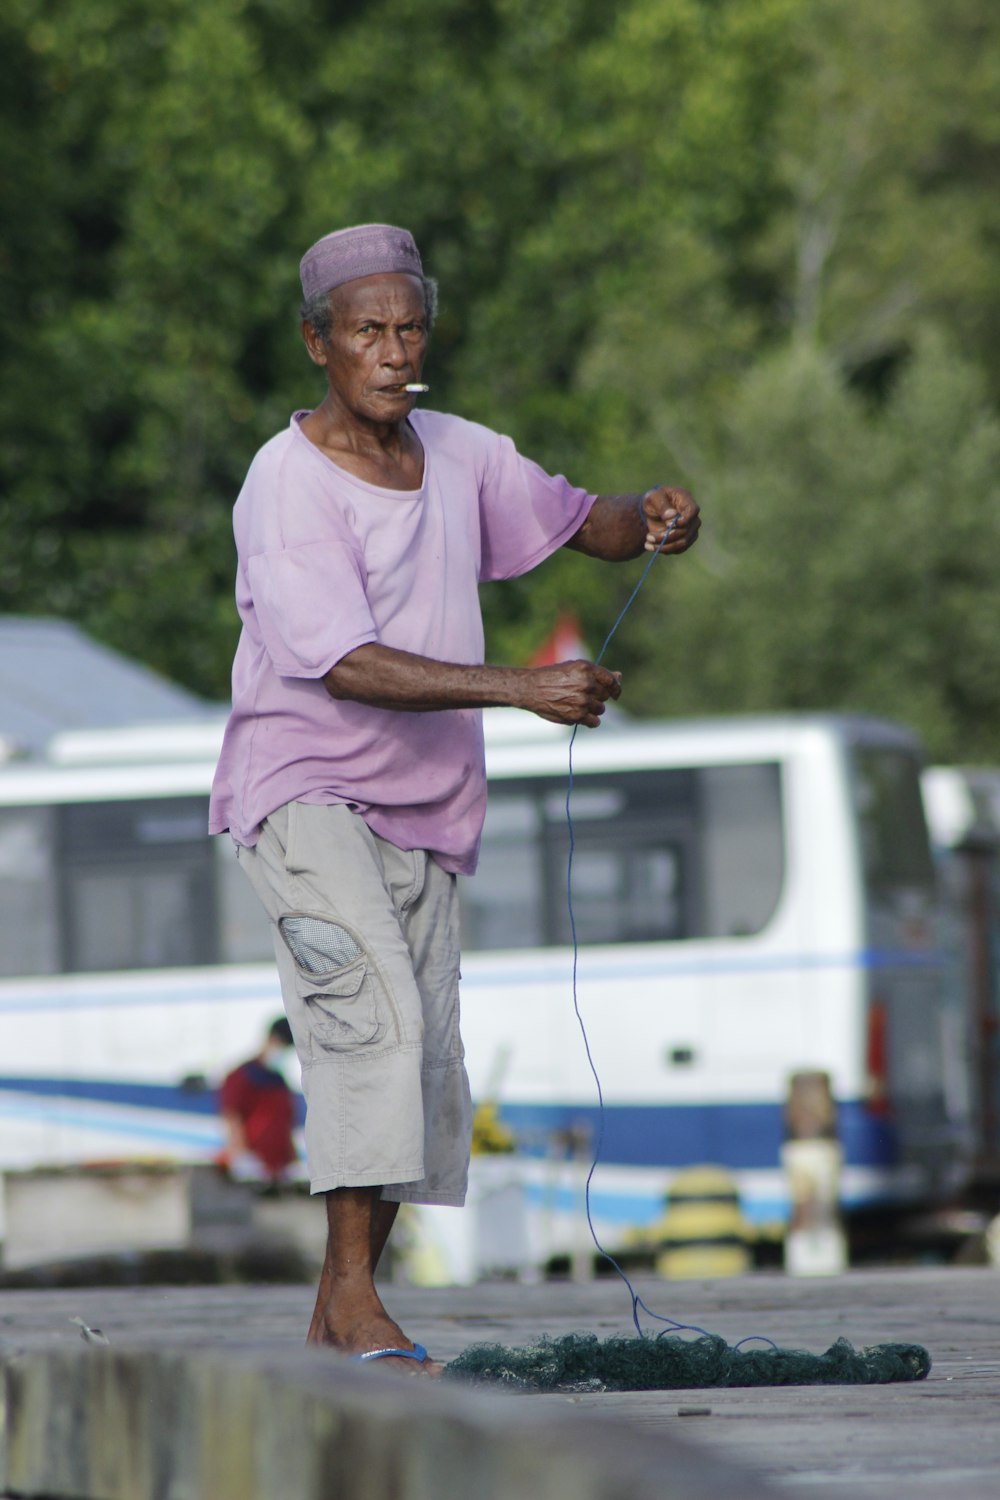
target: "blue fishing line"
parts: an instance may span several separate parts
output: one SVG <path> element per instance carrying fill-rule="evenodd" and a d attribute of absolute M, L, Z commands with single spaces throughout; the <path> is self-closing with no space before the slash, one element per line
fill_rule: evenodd
<path fill-rule="evenodd" d="M 585 1184 L 585 1205 L 588 1228 L 597 1251 L 613 1268 L 625 1284 L 631 1299 L 632 1321 L 639 1338 L 648 1338 L 639 1320 L 639 1309 L 650 1318 L 665 1325 L 660 1335 L 689 1331 L 705 1337 L 713 1336 L 697 1325 L 687 1325 L 653 1311 L 637 1293 L 624 1269 L 602 1244 L 594 1226 L 591 1207 L 591 1184 L 601 1158 L 605 1121 L 605 1108 L 602 1085 L 593 1057 L 578 997 L 578 971 L 579 947 L 572 895 L 572 870 L 575 842 L 571 803 L 574 781 L 573 750 L 579 724 L 573 726 L 568 749 L 568 775 L 565 806 L 568 835 L 567 880 L 567 905 L 572 941 L 572 991 L 573 1007 L 583 1040 L 587 1061 L 594 1080 L 598 1102 L 598 1129 L 593 1159 Z M 674 517 L 657 547 L 652 553 L 632 591 L 611 627 L 594 663 L 600 665 L 613 637 L 635 600 L 659 555 L 677 524 L 679 516 Z M 762 1341 L 777 1349 L 777 1345 L 765 1335 L 749 1335 L 733 1346 L 737 1349 L 750 1341 Z"/>

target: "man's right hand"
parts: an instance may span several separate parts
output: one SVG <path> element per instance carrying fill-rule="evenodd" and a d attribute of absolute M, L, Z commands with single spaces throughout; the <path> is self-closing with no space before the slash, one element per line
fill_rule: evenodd
<path fill-rule="evenodd" d="M 358 646 L 324 675 L 323 682 L 333 699 L 363 702 L 379 708 L 410 712 L 425 712 L 456 708 L 510 706 L 530 711 L 553 723 L 598 727 L 606 700 L 619 698 L 621 690 L 620 674 L 583 659 L 535 668 L 442 663 L 373 642 Z"/>
<path fill-rule="evenodd" d="M 531 669 L 523 673 L 523 697 L 517 705 L 550 722 L 569 725 L 578 724 L 588 727 L 598 727 L 607 699 L 617 699 L 621 692 L 621 675 L 584 659 Z"/>

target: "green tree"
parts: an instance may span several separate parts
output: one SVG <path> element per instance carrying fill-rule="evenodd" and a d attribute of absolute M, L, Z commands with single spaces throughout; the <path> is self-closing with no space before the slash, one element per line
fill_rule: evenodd
<path fill-rule="evenodd" d="M 253 380 L 269 363 L 262 343 L 276 340 L 273 302 L 278 268 L 284 271 L 283 218 L 291 179 L 310 144 L 309 130 L 269 84 L 239 0 L 198 7 L 181 0 L 155 11 L 144 3 L 54 6 L 21 0 L 27 127 L 41 126 L 42 155 L 60 164 L 42 179 L 48 198 L 35 206 L 54 239 L 42 266 L 34 267 L 26 243 L 6 285 L 20 283 L 28 316 L 8 314 L 5 323 L 3 446 L 4 601 L 7 608 L 74 615 L 105 638 L 205 692 L 221 691 L 235 635 L 231 613 L 220 607 L 233 579 L 228 510 L 258 431 L 273 415 L 270 369 L 261 390 Z"/>
<path fill-rule="evenodd" d="M 1000 607 L 996 604 L 995 559 L 1000 553 L 1000 426 L 988 400 L 983 373 L 930 331 L 918 339 L 916 351 L 883 410 L 875 415 L 827 355 L 802 342 L 757 364 L 732 402 L 724 450 L 709 480 L 715 519 L 704 543 L 681 568 L 667 562 L 637 605 L 631 628 L 638 660 L 631 697 L 661 713 L 728 710 L 835 709 L 893 715 L 918 728 L 936 758 L 995 761 L 1000 689 L 994 664 L 1000 651 Z"/>
<path fill-rule="evenodd" d="M 991 687 L 995 621 L 987 590 L 996 405 L 1000 391 L 1000 285 L 997 281 L 1000 23 L 989 0 L 900 0 L 862 9 L 848 0 L 561 0 L 160 0 L 10 0 L 0 21 L 0 128 L 6 152 L 0 203 L 8 229 L 0 259 L 0 606 L 65 615 L 199 690 L 223 697 L 236 633 L 229 510 L 253 451 L 320 390 L 298 342 L 296 263 L 305 246 L 335 225 L 377 218 L 409 224 L 443 290 L 429 366 L 433 403 L 508 431 L 528 454 L 596 490 L 686 481 L 705 503 L 704 538 L 690 558 L 657 566 L 613 648 L 633 709 L 649 712 L 842 705 L 874 708 L 918 722 L 940 754 L 987 753 L 1000 721 Z M 523 581 L 483 592 L 491 658 L 526 660 L 562 608 L 574 608 L 595 650 L 642 567 L 610 569 L 564 552 Z M 919 514 L 949 485 L 949 535 L 934 551 Z"/>
<path fill-rule="evenodd" d="M 798 336 L 819 338 L 861 382 L 876 389 L 930 316 L 945 324 L 989 372 L 993 397 L 1000 393 L 1000 363 L 996 333 L 1000 294 L 994 269 L 1000 209 L 996 187 L 1000 158 L 1000 131 L 995 104 L 1000 78 L 1000 27 L 995 9 L 976 0 L 883 0 L 876 6 L 855 6 L 841 0 L 813 0 L 801 7 L 791 34 L 797 60 L 782 90 L 773 161 L 784 195 L 760 237 L 757 259 L 779 288 L 779 319 Z"/>

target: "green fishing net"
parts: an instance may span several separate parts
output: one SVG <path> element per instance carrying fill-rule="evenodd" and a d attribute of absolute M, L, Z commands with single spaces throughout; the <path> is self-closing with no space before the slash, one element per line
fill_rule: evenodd
<path fill-rule="evenodd" d="M 445 1367 L 444 1377 L 506 1387 L 511 1390 L 545 1392 L 589 1392 L 795 1385 L 881 1384 L 924 1379 L 932 1364 L 927 1350 L 916 1344 L 885 1344 L 857 1349 L 841 1338 L 822 1354 L 774 1347 L 741 1349 L 712 1334 L 688 1341 L 675 1336 L 599 1338 L 590 1334 L 571 1334 L 517 1349 L 495 1344 L 473 1345 Z"/>

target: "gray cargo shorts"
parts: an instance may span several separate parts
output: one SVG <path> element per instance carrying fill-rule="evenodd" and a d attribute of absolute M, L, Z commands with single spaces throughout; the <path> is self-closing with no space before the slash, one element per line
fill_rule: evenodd
<path fill-rule="evenodd" d="M 456 880 L 423 851 L 403 851 L 372 832 L 362 818 L 341 804 L 317 806 L 294 801 L 266 819 L 255 848 L 238 847 L 238 858 L 270 917 L 283 997 L 302 1071 L 306 1110 L 305 1137 L 312 1192 L 381 1184 L 385 1200 L 461 1206 L 466 1192 L 473 1112 L 459 1028 L 459 934 Z"/>

